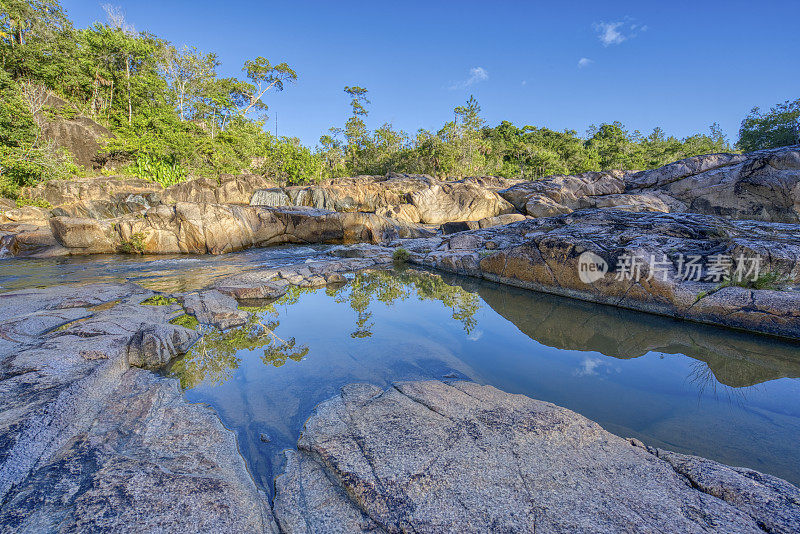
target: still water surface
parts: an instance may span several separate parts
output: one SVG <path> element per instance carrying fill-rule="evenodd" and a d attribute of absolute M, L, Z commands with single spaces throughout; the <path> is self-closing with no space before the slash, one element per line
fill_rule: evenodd
<path fill-rule="evenodd" d="M 180 379 L 190 401 L 207 403 L 216 409 L 224 424 L 236 432 L 242 452 L 254 477 L 264 489 L 271 492 L 273 476 L 281 470 L 282 449 L 294 446 L 305 421 L 317 403 L 334 395 L 343 384 L 364 380 L 384 387 L 397 380 L 464 378 L 574 409 L 617 435 L 639 438 L 647 444 L 761 470 L 800 483 L 800 345 L 763 337 L 550 296 L 473 280 L 408 269 L 361 274 L 342 288 L 293 291 L 275 303 L 251 308 L 255 313 L 251 324 L 224 333 L 203 327 L 205 336 L 186 357 L 174 362 L 169 372 Z M 6 289 L 51 284 L 55 280 L 76 283 L 100 280 L 117 281 L 128 279 L 155 289 L 174 291 L 204 287 L 217 277 L 256 268 L 312 259 L 324 249 L 293 247 L 207 258 L 118 259 L 102 257 L 29 263 L 30 269 L 0 261 L 0 285 Z"/>

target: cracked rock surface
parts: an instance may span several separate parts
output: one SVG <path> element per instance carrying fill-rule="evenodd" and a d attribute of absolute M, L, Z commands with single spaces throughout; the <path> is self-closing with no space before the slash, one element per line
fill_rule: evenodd
<path fill-rule="evenodd" d="M 186 403 L 175 379 L 164 378 L 141 368 L 158 369 L 185 351 L 198 339 L 198 332 L 168 322 L 183 311 L 180 305 L 142 305 L 154 293 L 130 283 L 57 286 L 0 293 L 4 318 L 0 332 L 0 532 L 268 532 L 275 528 L 268 505 L 247 471 L 233 436 L 208 407 Z"/>
<path fill-rule="evenodd" d="M 344 387 L 340 395 L 321 404 L 307 422 L 296 452 L 289 452 L 286 473 L 276 479 L 275 515 L 284 532 L 762 532 L 797 532 L 800 527 L 800 490 L 784 481 L 746 469 L 732 468 L 704 459 L 644 448 L 641 444 L 612 435 L 593 422 L 569 410 L 554 405 L 468 382 L 402 382 L 387 390 L 362 383 Z"/>

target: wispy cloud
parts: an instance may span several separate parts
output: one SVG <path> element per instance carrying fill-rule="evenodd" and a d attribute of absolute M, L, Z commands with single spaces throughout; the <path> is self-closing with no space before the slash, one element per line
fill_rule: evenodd
<path fill-rule="evenodd" d="M 589 58 L 583 57 L 579 59 L 577 64 L 578 68 L 583 68 L 587 67 L 593 63 L 595 62 Z"/>
<path fill-rule="evenodd" d="M 641 25 L 627 21 L 618 21 L 608 22 L 602 21 L 593 24 L 593 27 L 601 43 L 606 47 L 620 44 L 635 37 L 640 33 L 647 31 L 648 27 L 645 25 Z"/>
<path fill-rule="evenodd" d="M 482 67 L 478 66 L 476 67 L 472 67 L 469 71 L 469 76 L 467 79 L 453 83 L 450 87 L 450 89 L 461 89 L 466 88 L 489 79 L 489 73 Z"/>
<path fill-rule="evenodd" d="M 573 371 L 573 375 L 578 376 L 589 376 L 596 375 L 598 370 L 603 364 L 602 360 L 598 358 L 585 357 L 577 370 Z"/>

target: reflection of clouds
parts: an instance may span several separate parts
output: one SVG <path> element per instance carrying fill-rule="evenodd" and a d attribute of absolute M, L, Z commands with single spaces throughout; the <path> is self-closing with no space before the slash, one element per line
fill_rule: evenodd
<path fill-rule="evenodd" d="M 592 376 L 597 374 L 597 369 L 604 364 L 600 358 L 593 358 L 587 357 L 582 360 L 580 367 L 572 374 L 579 376 Z"/>
<path fill-rule="evenodd" d="M 476 330 L 468 335 L 467 338 L 472 341 L 477 341 L 482 338 L 483 334 L 483 330 Z"/>

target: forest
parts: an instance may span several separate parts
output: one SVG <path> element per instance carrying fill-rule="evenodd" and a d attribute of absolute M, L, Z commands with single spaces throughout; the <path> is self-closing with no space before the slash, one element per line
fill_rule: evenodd
<path fill-rule="evenodd" d="M 304 146 L 297 138 L 277 137 L 264 130 L 270 96 L 303 81 L 290 65 L 258 56 L 243 63 L 240 78 L 219 76 L 220 61 L 214 53 L 189 46 L 177 46 L 151 33 L 135 31 L 118 8 L 105 5 L 106 20 L 79 30 L 57 0 L 0 0 L 0 195 L 17 199 L 21 188 L 45 180 L 97 173 L 132 175 L 170 185 L 191 177 L 247 172 L 267 175 L 287 184 L 309 183 L 335 177 L 396 172 L 428 174 L 447 179 L 483 175 L 537 179 L 545 176 L 615 168 L 650 169 L 692 155 L 734 150 L 747 151 L 796 143 L 800 132 L 800 99 L 779 104 L 765 112 L 755 107 L 742 121 L 738 140 L 733 146 L 715 123 L 705 132 L 678 139 L 657 127 L 648 134 L 632 131 L 617 121 L 592 126 L 584 133 L 530 125 L 518 126 L 508 120 L 492 127 L 484 121 L 478 101 L 474 97 L 454 108 L 454 119 L 435 131 L 404 132 L 387 123 L 369 128 L 369 89 L 356 85 L 343 87 L 342 106 L 350 105 L 350 118 L 321 135 L 315 147 Z M 70 153 L 56 147 L 42 132 L 45 122 L 82 116 L 91 119 L 112 132 L 104 144 L 101 164 L 92 169 L 77 167 Z"/>

